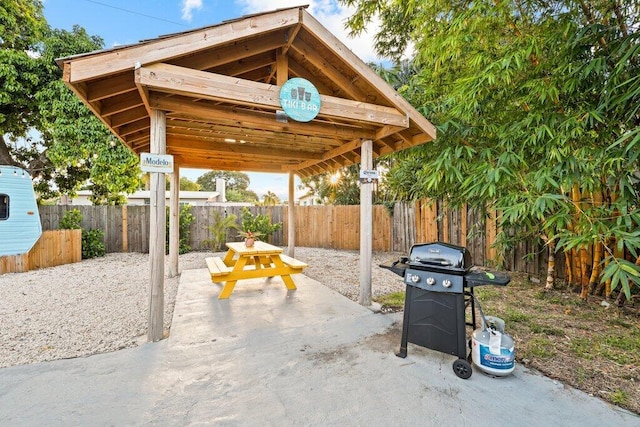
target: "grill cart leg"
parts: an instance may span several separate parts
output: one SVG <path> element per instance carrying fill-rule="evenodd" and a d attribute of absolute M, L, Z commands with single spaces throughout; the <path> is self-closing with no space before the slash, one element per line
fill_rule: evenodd
<path fill-rule="evenodd" d="M 453 368 L 454 372 L 459 378 L 464 379 L 468 379 L 472 374 L 472 370 L 471 366 L 467 360 L 460 358 L 453 362 Z"/>
<path fill-rule="evenodd" d="M 408 335 L 409 329 L 409 316 L 410 308 L 411 304 L 409 303 L 411 300 L 412 286 L 407 286 L 405 293 L 405 301 L 403 319 L 403 327 L 401 341 L 400 349 L 396 354 L 396 356 L 402 358 L 406 358 L 407 356 Z"/>

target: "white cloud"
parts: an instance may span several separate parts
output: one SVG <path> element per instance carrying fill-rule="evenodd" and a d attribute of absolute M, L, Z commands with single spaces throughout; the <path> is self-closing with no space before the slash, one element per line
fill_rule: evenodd
<path fill-rule="evenodd" d="M 198 10 L 202 8 L 202 0 L 182 0 L 182 19 L 186 21 L 191 21 L 193 15 L 192 14 L 193 10 Z"/>
<path fill-rule="evenodd" d="M 264 0 L 235 0 L 235 3 L 241 7 L 243 14 L 248 14 L 264 12 L 281 8 L 291 7 L 309 4 L 307 11 L 339 39 L 359 57 L 366 62 L 379 62 L 383 59 L 377 56 L 375 52 L 373 38 L 377 25 L 375 21 L 367 28 L 367 32 L 356 38 L 348 37 L 349 30 L 345 29 L 345 23 L 348 17 L 353 13 L 354 9 L 339 4 L 337 0 L 270 0 L 267 7 Z"/>

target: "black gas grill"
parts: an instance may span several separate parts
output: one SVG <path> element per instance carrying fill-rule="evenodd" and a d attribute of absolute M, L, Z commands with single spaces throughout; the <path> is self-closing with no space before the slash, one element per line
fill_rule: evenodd
<path fill-rule="evenodd" d="M 474 286 L 491 285 L 507 285 L 510 280 L 509 276 L 495 272 L 473 269 L 470 255 L 466 248 L 439 242 L 413 245 L 408 257 L 381 266 L 403 277 L 406 289 L 402 338 L 398 357 L 407 357 L 407 343 L 411 343 L 459 357 L 453 364 L 454 373 L 461 378 L 469 378 L 472 373 L 471 366 L 467 360 L 469 350 L 466 341 L 466 325 L 470 325 L 474 330 L 476 325 L 473 291 Z M 471 307 L 471 323 L 466 323 L 465 312 L 467 307 Z"/>

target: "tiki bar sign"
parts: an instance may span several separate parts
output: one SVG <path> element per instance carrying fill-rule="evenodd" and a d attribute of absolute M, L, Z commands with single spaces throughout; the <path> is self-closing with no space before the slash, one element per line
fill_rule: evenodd
<path fill-rule="evenodd" d="M 319 114 L 321 103 L 319 92 L 312 83 L 305 79 L 301 78 L 291 78 L 282 87 L 280 91 L 280 103 L 286 115 L 292 119 L 301 122 L 308 122 L 314 119 Z"/>

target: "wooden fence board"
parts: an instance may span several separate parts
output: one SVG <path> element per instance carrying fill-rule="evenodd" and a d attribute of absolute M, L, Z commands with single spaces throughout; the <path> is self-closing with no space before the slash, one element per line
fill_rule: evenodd
<path fill-rule="evenodd" d="M 488 222 L 482 210 L 465 208 L 458 210 L 447 209 L 444 205 L 427 200 L 421 200 L 410 203 L 395 203 L 392 216 L 382 204 L 373 207 L 373 250 L 408 253 L 412 244 L 434 241 L 446 241 L 467 247 L 475 265 L 486 265 L 495 251 L 490 246 L 497 231 L 496 214 Z M 61 218 L 67 210 L 79 208 L 83 216 L 82 226 L 86 228 L 99 228 L 105 232 L 105 245 L 108 252 L 121 252 L 124 246 L 130 252 L 148 253 L 149 206 L 128 206 L 124 209 L 116 206 L 72 206 L 40 206 L 40 214 L 43 230 L 57 229 Z M 355 250 L 359 249 L 360 219 L 360 206 L 295 206 L 295 246 Z M 539 243 L 532 242 L 521 242 L 506 255 L 503 264 L 513 270 L 539 275 L 546 274 L 546 253 Z M 209 249 L 202 243 L 211 238 L 209 229 L 213 216 L 213 211 L 218 210 L 224 215 L 234 214 L 237 218 L 237 225 L 241 224 L 242 206 L 237 206 L 215 207 L 191 207 L 194 220 L 190 227 L 190 244 L 193 250 Z M 279 246 L 287 246 L 287 206 L 249 207 L 252 214 L 263 214 L 269 216 L 274 223 L 281 222 L 284 226 L 270 237 L 269 242 Z M 557 254 L 557 277 L 564 277 L 564 256 Z M 12 264 L 13 269 L 29 261 L 2 260 L 2 265 Z M 229 229 L 226 241 L 236 240 L 237 232 Z M 523 259 L 527 253 L 536 253 L 530 260 Z"/>
<path fill-rule="evenodd" d="M 0 274 L 16 272 L 24 272 L 36 269 L 82 261 L 81 244 L 81 229 L 75 230 L 47 230 L 43 232 L 40 238 L 34 245 L 28 253 L 19 255 L 0 257 Z"/>

